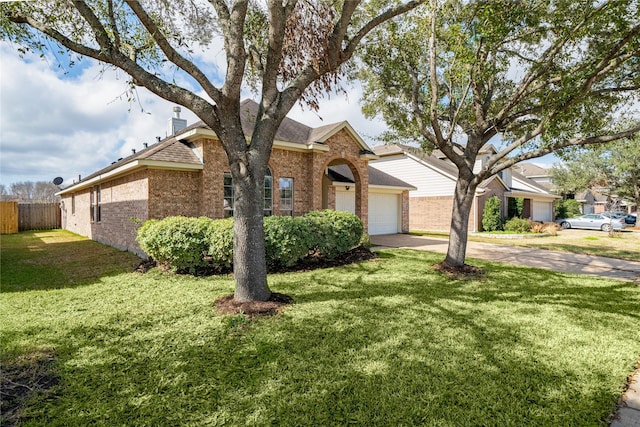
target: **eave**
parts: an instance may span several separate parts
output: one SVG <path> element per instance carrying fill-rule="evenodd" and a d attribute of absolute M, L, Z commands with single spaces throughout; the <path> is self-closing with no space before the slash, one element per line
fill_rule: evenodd
<path fill-rule="evenodd" d="M 55 194 L 59 196 L 78 191 L 101 183 L 105 181 L 114 179 L 121 176 L 126 175 L 138 170 L 147 169 L 160 169 L 186 171 L 195 171 L 202 170 L 205 166 L 201 164 L 183 163 L 155 160 L 145 159 L 140 159 L 125 164 L 117 168 L 72 185 Z"/>
<path fill-rule="evenodd" d="M 292 151 L 307 152 L 326 152 L 330 151 L 330 148 L 320 142 L 310 143 L 305 144 L 278 140 L 274 140 L 272 148 Z M 191 142 L 205 138 L 219 140 L 217 135 L 213 130 L 202 128 L 195 128 L 176 135 L 176 138 L 180 140 L 185 140 Z"/>
<path fill-rule="evenodd" d="M 551 201 L 562 198 L 561 196 L 550 194 L 537 193 L 524 191 L 515 190 L 512 190 L 504 193 L 504 195 L 508 197 L 520 197 L 525 198 Z"/>

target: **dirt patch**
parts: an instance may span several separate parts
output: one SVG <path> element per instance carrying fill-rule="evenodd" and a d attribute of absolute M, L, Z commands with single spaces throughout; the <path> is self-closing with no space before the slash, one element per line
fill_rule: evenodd
<path fill-rule="evenodd" d="M 1 378 L 0 397 L 0 424 L 4 426 L 17 426 L 21 424 L 20 415 L 20 410 L 27 400 L 37 396 L 49 394 L 52 388 L 58 384 L 59 380 L 54 371 L 55 356 L 52 352 L 42 351 L 24 355 L 13 361 L 3 362 L 0 371 Z"/>
<path fill-rule="evenodd" d="M 294 302 L 291 297 L 283 294 L 276 293 L 272 293 L 268 301 L 237 302 L 234 298 L 233 294 L 218 298 L 214 303 L 219 314 L 233 315 L 238 314 L 243 314 L 250 317 L 269 316 L 280 313 L 284 307 Z"/>
<path fill-rule="evenodd" d="M 434 269 L 444 274 L 453 279 L 476 279 L 483 276 L 484 272 L 481 268 L 466 264 L 464 264 L 461 266 L 452 266 L 448 264 L 443 261 L 434 265 Z"/>

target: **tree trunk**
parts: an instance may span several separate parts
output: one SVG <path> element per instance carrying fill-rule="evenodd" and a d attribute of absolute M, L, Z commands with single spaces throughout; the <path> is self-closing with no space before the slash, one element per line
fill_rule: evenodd
<path fill-rule="evenodd" d="M 264 173 L 260 174 L 253 170 L 248 170 L 249 166 L 237 168 L 232 167 L 232 171 L 234 190 L 234 243 L 233 266 L 236 285 L 234 299 L 240 302 L 268 300 L 271 294 L 267 284 L 267 274 L 264 241 L 264 231 L 263 224 L 264 208 L 262 204 L 264 197 Z"/>
<path fill-rule="evenodd" d="M 474 198 L 477 185 L 473 185 L 461 178 L 457 179 L 453 203 L 449 242 L 447 253 L 444 262 L 448 265 L 454 267 L 462 267 L 465 262 L 468 237 L 468 229 L 470 214 Z"/>

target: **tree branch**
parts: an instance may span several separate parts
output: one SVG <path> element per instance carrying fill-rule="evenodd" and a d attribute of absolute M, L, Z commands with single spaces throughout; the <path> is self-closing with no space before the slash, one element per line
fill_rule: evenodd
<path fill-rule="evenodd" d="M 129 0 L 125 0 L 127 4 L 135 14 L 162 51 L 169 60 L 196 80 L 202 88 L 216 103 L 220 101 L 221 95 L 220 91 L 214 86 L 202 71 L 191 62 L 178 53 L 171 45 L 164 35 L 161 30 L 147 13 L 138 1 Z"/>
<path fill-rule="evenodd" d="M 580 138 L 574 138 L 562 143 L 555 144 L 549 147 L 546 147 L 524 153 L 508 159 L 506 161 L 499 163 L 498 167 L 491 170 L 492 173 L 497 173 L 502 170 L 506 169 L 520 162 L 544 156 L 563 148 L 578 146 L 604 144 L 640 134 L 640 123 L 628 129 L 613 134 Z"/>

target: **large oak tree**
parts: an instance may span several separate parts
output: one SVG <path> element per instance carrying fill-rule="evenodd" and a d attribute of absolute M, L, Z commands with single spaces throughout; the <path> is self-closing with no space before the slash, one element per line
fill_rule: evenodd
<path fill-rule="evenodd" d="M 4 3 L 0 5 L 0 29 L 3 39 L 11 41 L 21 49 L 48 50 L 52 39 L 63 51 L 94 59 L 129 74 L 132 84 L 143 86 L 160 97 L 190 109 L 217 134 L 229 160 L 234 186 L 234 274 L 236 282 L 235 299 L 240 301 L 265 300 L 271 296 L 267 283 L 263 233 L 262 187 L 275 133 L 286 114 L 300 100 L 314 108 L 316 97 L 334 86 L 359 43 L 377 26 L 419 5 L 421 0 L 402 1 L 256 0 L 196 0 L 187 2 L 163 0 L 110 0 L 76 1 L 51 0 L 47 1 Z M 259 93 L 260 101 L 254 129 L 249 139 L 244 136 L 240 122 L 240 90 L 248 85 Z M 194 49 L 221 41 L 227 68 L 219 75 L 217 68 L 195 60 Z M 189 81 L 181 86 L 177 81 Z"/>
<path fill-rule="evenodd" d="M 469 218 L 476 189 L 482 181 L 520 161 L 534 158 L 572 146 L 609 142 L 639 133 L 638 95 L 640 91 L 640 15 L 638 0 L 595 1 L 591 0 L 537 0 L 533 1 L 489 0 L 431 0 L 429 4 L 376 31 L 376 42 L 368 44 L 363 55 L 364 68 L 360 76 L 365 80 L 364 111 L 371 116 L 381 115 L 392 129 L 385 139 L 419 142 L 427 152 L 438 148 L 459 170 L 455 192 L 449 245 L 445 263 L 460 268 L 465 260 Z M 481 148 L 491 141 L 499 151 L 487 159 L 479 170 L 473 170 Z"/>

